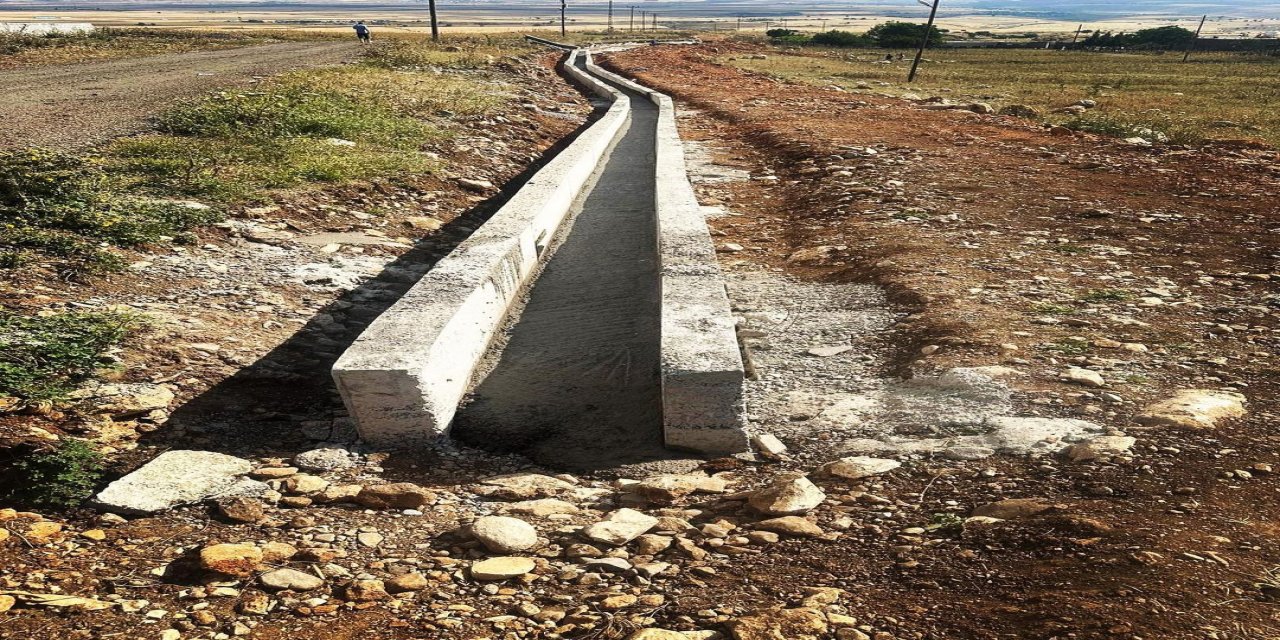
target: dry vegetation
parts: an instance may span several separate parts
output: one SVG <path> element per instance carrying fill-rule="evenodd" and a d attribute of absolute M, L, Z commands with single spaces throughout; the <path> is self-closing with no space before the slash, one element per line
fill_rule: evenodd
<path fill-rule="evenodd" d="M 997 107 L 1023 103 L 1047 112 L 1085 98 L 1096 100 L 1100 107 L 1079 121 L 1067 114 L 1049 114 L 1047 120 L 1094 131 L 1119 135 L 1148 128 L 1163 132 L 1175 141 L 1194 142 L 1204 139 L 1262 138 L 1272 143 L 1280 142 L 1280 71 L 1280 57 L 1197 53 L 1188 64 L 1181 64 L 1181 55 L 1096 53 L 1020 50 L 941 50 L 930 52 L 914 85 L 905 84 L 911 56 L 900 62 L 884 63 L 884 50 L 826 51 L 815 53 L 778 52 L 763 59 L 738 58 L 732 64 L 778 77 L 852 89 L 865 82 L 873 91 L 894 95 L 940 95 L 955 100 L 985 101 Z"/>

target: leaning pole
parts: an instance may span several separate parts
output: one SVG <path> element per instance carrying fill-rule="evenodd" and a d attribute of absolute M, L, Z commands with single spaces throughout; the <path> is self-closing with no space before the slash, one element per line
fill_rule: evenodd
<path fill-rule="evenodd" d="M 908 76 L 907 82 L 910 83 L 914 81 L 916 74 L 924 52 L 928 44 L 933 28 L 940 0 L 933 0 L 926 28 Z M 923 0 L 917 0 L 923 4 L 928 4 Z"/>

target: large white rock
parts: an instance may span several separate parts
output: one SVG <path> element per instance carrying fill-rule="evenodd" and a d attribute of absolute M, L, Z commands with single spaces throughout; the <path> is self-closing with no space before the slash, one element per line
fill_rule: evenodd
<path fill-rule="evenodd" d="M 128 514 L 151 514 L 182 505 L 199 502 L 225 493 L 238 483 L 239 477 L 253 469 L 249 461 L 216 452 L 176 450 L 164 453 L 135 471 L 109 485 L 95 497 L 96 506 L 104 510 Z"/>
<path fill-rule="evenodd" d="M 1172 398 L 1150 405 L 1136 418 L 1139 423 L 1150 426 L 1168 426 L 1198 428 L 1213 428 L 1220 419 L 1239 417 L 1245 415 L 1245 397 L 1238 393 L 1222 391 L 1197 389 L 1179 390 Z"/>
<path fill-rule="evenodd" d="M 825 493 L 802 474 L 784 474 L 777 478 L 767 486 L 753 493 L 748 500 L 749 504 L 762 513 L 778 516 L 787 515 L 800 515 L 808 512 L 820 505 L 826 498 Z"/>
<path fill-rule="evenodd" d="M 355 466 L 355 461 L 347 450 L 334 447 L 324 447 L 300 453 L 294 457 L 294 464 L 301 469 L 312 471 L 330 471 L 349 468 Z"/>
<path fill-rule="evenodd" d="M 538 544 L 537 532 L 535 528 L 522 520 L 516 518 L 501 516 L 484 516 L 476 520 L 471 527 L 472 535 L 489 550 L 496 553 L 509 554 L 533 548 Z"/>
<path fill-rule="evenodd" d="M 658 519 L 638 511 L 631 509 L 623 508 L 610 513 L 606 520 L 587 526 L 582 530 L 582 534 L 587 538 L 594 541 L 617 546 L 624 545 L 637 537 L 646 533 L 658 524 Z"/>
<path fill-rule="evenodd" d="M 862 456 L 851 456 L 827 463 L 817 469 L 817 475 L 834 477 L 849 480 L 856 480 L 889 472 L 900 467 L 901 463 L 895 460 Z"/>

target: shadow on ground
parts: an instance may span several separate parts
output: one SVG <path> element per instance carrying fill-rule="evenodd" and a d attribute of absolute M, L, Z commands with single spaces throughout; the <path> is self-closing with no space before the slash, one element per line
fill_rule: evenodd
<path fill-rule="evenodd" d="M 416 281 L 488 219 L 546 163 L 595 122 L 605 104 L 591 100 L 597 111 L 582 125 L 545 152 L 541 159 L 504 185 L 501 193 L 465 212 L 385 266 L 379 275 L 348 291 L 322 309 L 295 334 L 255 362 L 183 404 L 172 413 L 168 426 L 146 437 L 142 444 L 152 447 L 201 449 L 241 456 L 288 456 L 328 443 L 351 443 L 357 436 L 329 373 L 334 362 L 372 321 L 401 297 Z M 449 455 L 447 447 L 440 450 L 404 452 L 387 461 L 389 475 L 410 475 L 420 480 Z M 655 459 L 661 443 L 655 441 L 636 456 L 609 455 L 608 465 Z M 496 458 L 491 468 L 480 462 L 471 469 L 477 477 L 510 468 L 512 460 Z M 580 456 L 561 464 L 541 446 L 537 461 L 550 466 L 581 468 Z M 504 453 L 513 451 L 501 438 L 470 443 Z M 466 481 L 457 477 L 457 464 L 442 464 L 451 471 L 451 482 Z"/>

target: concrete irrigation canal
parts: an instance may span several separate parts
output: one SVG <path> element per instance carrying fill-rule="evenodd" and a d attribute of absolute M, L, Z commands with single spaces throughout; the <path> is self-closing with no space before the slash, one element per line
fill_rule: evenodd
<path fill-rule="evenodd" d="M 667 457 L 671 448 L 718 454 L 745 450 L 742 364 L 727 299 L 707 229 L 687 177 L 671 99 L 596 67 L 586 51 L 570 50 L 561 71 L 608 105 L 594 123 L 528 181 L 510 201 L 368 328 L 335 365 L 333 374 L 364 439 L 382 446 L 411 447 L 448 434 L 486 448 L 524 453 L 542 462 L 578 468 L 611 466 Z"/>

